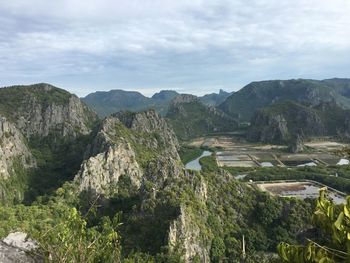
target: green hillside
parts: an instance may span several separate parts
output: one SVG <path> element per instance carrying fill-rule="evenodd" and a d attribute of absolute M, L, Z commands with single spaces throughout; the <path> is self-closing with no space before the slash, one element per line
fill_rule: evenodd
<path fill-rule="evenodd" d="M 229 115 L 237 117 L 242 121 L 249 121 L 257 109 L 270 105 L 277 102 L 287 100 L 307 104 L 316 105 L 323 101 L 334 101 L 340 106 L 344 108 L 350 108 L 350 79 L 335 79 L 319 81 L 317 80 L 295 79 L 293 80 L 277 80 L 253 82 L 233 94 L 224 101 L 219 107 L 222 110 Z"/>
<path fill-rule="evenodd" d="M 229 132 L 237 128 L 237 122 L 232 118 L 215 108 L 206 106 L 196 97 L 189 95 L 181 95 L 175 99 L 172 103 L 166 116 L 166 117 L 171 124 L 178 138 L 184 140 L 217 132 Z"/>
<path fill-rule="evenodd" d="M 348 134 L 350 130 L 349 122 L 350 110 L 346 110 L 337 105 L 335 102 L 322 102 L 319 104 L 314 106 L 310 105 L 305 105 L 292 101 L 285 101 L 276 103 L 258 110 L 252 118 L 250 128 L 248 135 L 249 139 L 255 141 L 259 141 L 273 143 L 287 143 L 298 135 L 307 138 L 315 136 L 332 136 L 344 140 L 348 140 Z"/>

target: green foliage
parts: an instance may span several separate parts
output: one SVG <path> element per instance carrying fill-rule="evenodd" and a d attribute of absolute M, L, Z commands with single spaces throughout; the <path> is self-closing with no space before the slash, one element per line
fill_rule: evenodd
<path fill-rule="evenodd" d="M 345 166 L 343 167 L 306 167 L 291 169 L 278 167 L 268 168 L 261 168 L 257 170 L 250 172 L 243 180 L 263 181 L 286 180 L 302 180 L 304 179 L 311 180 L 322 183 L 343 192 L 350 193 L 350 166 Z M 338 174 L 339 177 L 331 176 L 330 175 Z"/>
<path fill-rule="evenodd" d="M 101 225 L 87 229 L 87 223 L 75 208 L 73 208 L 68 210 L 68 216 L 65 221 L 58 224 L 44 233 L 40 233 L 38 236 L 34 236 L 39 243 L 42 251 L 43 251 L 45 256 L 55 262 L 74 262 L 78 263 L 83 262 L 112 262 L 120 262 L 118 236 L 117 232 L 115 230 L 118 225 L 118 220 L 113 222 L 108 218 L 106 217 L 101 220 Z"/>
<path fill-rule="evenodd" d="M 300 200 L 289 199 L 274 197 L 261 192 L 257 192 L 243 184 L 238 182 L 225 172 L 223 172 L 219 169 L 214 172 L 207 172 L 203 173 L 208 189 L 207 198 L 205 209 L 206 213 L 201 215 L 207 215 L 205 223 L 208 233 L 205 238 L 218 237 L 224 241 L 224 258 L 223 262 L 238 262 L 241 257 L 242 243 L 241 245 L 242 235 L 245 235 L 247 254 L 252 258 L 245 262 L 274 262 L 269 256 L 259 252 L 274 252 L 277 245 L 280 241 L 285 240 L 295 243 L 298 236 L 301 230 L 306 229 L 310 226 L 310 219 L 312 212 L 312 206 L 310 203 Z"/>
<path fill-rule="evenodd" d="M 21 161 L 18 158 L 13 160 L 13 169 L 10 174 L 9 178 L 0 178 L 0 204 L 5 205 L 17 204 L 23 201 L 25 191 L 28 189 L 28 177 L 31 171 L 26 170 L 23 166 Z"/>
<path fill-rule="evenodd" d="M 268 194 L 264 194 L 260 195 L 258 200 L 256 213 L 258 222 L 261 222 L 264 226 L 269 225 L 275 221 L 280 215 L 282 211 L 283 206 L 281 202 L 278 202 L 278 200 L 271 198 L 270 198 Z"/>
<path fill-rule="evenodd" d="M 195 159 L 201 155 L 203 151 L 201 148 L 189 146 L 181 146 L 180 151 L 179 149 L 179 154 L 182 162 L 184 163 L 182 164 L 186 164 L 190 161 Z"/>
<path fill-rule="evenodd" d="M 170 107 L 169 111 L 166 116 L 168 120 L 172 126 L 177 137 L 182 140 L 186 140 L 197 137 L 202 136 L 214 132 L 223 132 L 232 131 L 237 128 L 237 124 L 235 120 L 221 112 L 208 107 L 200 102 L 199 100 L 195 100 L 190 102 L 177 104 Z"/>
<path fill-rule="evenodd" d="M 282 81 L 278 80 L 253 82 L 244 87 L 239 91 L 234 93 L 223 102 L 219 107 L 223 111 L 232 116 L 236 116 L 243 121 L 250 121 L 250 120 L 257 109 L 270 105 L 276 102 L 277 97 L 279 102 L 288 100 L 296 102 L 300 102 L 303 101 L 307 103 L 314 102 L 335 100 L 338 104 L 349 108 L 350 100 L 348 96 L 344 95 L 349 88 L 344 85 L 340 85 L 332 80 L 319 81 L 302 79 L 298 79 L 296 80 L 288 80 Z"/>
<path fill-rule="evenodd" d="M 138 132 L 127 128 L 121 123 L 117 123 L 114 130 L 115 132 L 112 137 L 116 144 L 117 143 L 122 141 L 131 144 L 136 154 L 136 158 L 139 164 L 144 168 L 148 166 L 150 162 L 157 159 L 161 151 L 164 150 L 164 144 L 165 144 L 156 132 L 150 133 L 142 132 Z M 156 143 L 153 145 L 154 141 Z"/>
<path fill-rule="evenodd" d="M 120 262 L 120 257 L 119 236 L 116 230 L 119 226 L 118 215 L 111 220 L 106 217 L 101 219 L 98 225 L 89 227 L 88 228 L 86 219 L 67 201 L 73 202 L 76 197 L 76 192 L 72 185 L 67 184 L 62 188 L 58 189 L 56 193 L 46 204 L 38 202 L 30 206 L 18 205 L 8 207 L 0 206 L 0 237 L 6 236 L 9 232 L 19 230 L 27 233 L 38 242 L 40 249 L 40 253 L 48 260 L 55 262 Z"/>
<path fill-rule="evenodd" d="M 327 190 L 323 188 L 320 192 L 320 196 L 317 201 L 317 205 L 313 217 L 313 222 L 321 231 L 324 238 L 322 244 L 310 239 L 305 246 L 297 245 L 292 245 L 285 243 L 278 244 L 278 252 L 283 262 L 304 263 L 322 262 L 331 263 L 336 263 L 349 262 L 350 258 L 350 196 L 347 197 L 346 204 L 335 205 L 327 196 Z"/>
<path fill-rule="evenodd" d="M 0 112 L 2 113 L 12 121 L 14 117 L 14 114 L 24 107 L 28 99 L 35 98 L 40 104 L 44 105 L 48 105 L 53 103 L 61 105 L 67 103 L 69 99 L 72 95 L 68 92 L 64 90 L 51 86 L 47 84 L 34 84 L 36 85 L 24 86 L 15 86 L 3 88 L 0 89 Z M 46 90 L 45 91 L 44 87 L 47 86 L 51 88 Z"/>
<path fill-rule="evenodd" d="M 218 172 L 219 170 L 219 168 L 216 161 L 215 154 L 214 152 L 211 156 L 207 156 L 203 157 L 199 160 L 199 164 L 200 163 L 202 167 L 202 171 L 205 172 Z"/>
<path fill-rule="evenodd" d="M 223 240 L 219 237 L 215 237 L 212 242 L 210 252 L 211 262 L 216 263 L 222 262 L 223 259 L 225 255 L 225 245 Z"/>
<path fill-rule="evenodd" d="M 25 193 L 25 203 L 29 204 L 39 196 L 49 195 L 52 193 L 65 182 L 73 179 L 79 169 L 84 156 L 84 152 L 88 144 L 91 139 L 91 135 L 81 136 L 73 140 L 68 140 L 65 138 L 61 138 L 55 134 L 51 134 L 45 138 L 33 137 L 29 139 L 29 146 L 37 162 L 37 168 L 32 170 L 31 171 L 27 179 L 27 189 Z"/>

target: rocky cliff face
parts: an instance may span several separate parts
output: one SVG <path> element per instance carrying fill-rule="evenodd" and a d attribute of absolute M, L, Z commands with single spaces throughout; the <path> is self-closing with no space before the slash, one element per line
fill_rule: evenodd
<path fill-rule="evenodd" d="M 165 147 L 165 150 L 176 159 L 178 159 L 177 151 L 179 148 L 179 144 L 176 136 L 173 130 L 169 127 L 164 118 L 161 118 L 158 113 L 153 110 L 150 110 L 138 113 L 133 113 L 121 112 L 114 115 L 114 117 L 118 118 L 127 128 L 139 133 L 158 134 L 151 143 L 155 145 L 150 145 L 150 147 L 156 148 L 161 145 L 166 146 Z M 142 143 L 150 143 L 150 142 L 145 141 Z M 157 145 L 158 142 L 160 145 Z"/>
<path fill-rule="evenodd" d="M 5 118 L 0 116 L 0 178 L 8 178 L 11 174 L 15 174 L 14 166 L 14 162 L 17 162 L 17 165 L 20 165 L 25 168 L 31 167 L 35 167 L 35 162 L 33 157 L 30 152 L 25 143 L 25 139 L 16 127 Z"/>
<path fill-rule="evenodd" d="M 75 96 L 66 91 L 47 84 L 38 84 L 27 86 L 16 86 L 4 88 L 0 88 L 0 179 L 5 179 L 0 181 L 0 202 L 22 202 L 25 195 L 30 203 L 37 194 L 51 191 L 60 186 L 63 182 L 72 178 L 76 173 L 81 163 L 82 153 L 86 147 L 85 140 L 97 121 L 96 115 Z M 35 174 L 25 168 L 36 167 Z M 36 180 L 32 183 L 34 176 Z"/>
<path fill-rule="evenodd" d="M 348 95 L 350 89 L 348 84 L 350 80 L 326 80 L 322 81 L 305 79 L 293 79 L 291 80 L 276 80 L 253 82 L 244 87 L 227 98 L 223 103 L 219 105 L 219 108 L 231 116 L 238 116 L 241 121 L 249 121 L 253 116 L 256 110 L 260 108 L 269 106 L 275 103 L 286 101 L 291 101 L 302 104 L 307 103 L 315 106 L 322 102 L 334 100 L 337 104 L 344 108 L 350 108 L 350 100 Z"/>
<path fill-rule="evenodd" d="M 191 218 L 187 212 L 185 207 L 181 206 L 180 212 L 180 216 L 176 220 L 171 223 L 169 231 L 168 239 L 168 243 L 172 251 L 173 250 L 180 245 L 184 253 L 183 257 L 186 262 L 192 262 L 196 256 L 201 262 L 206 263 L 210 262 L 209 251 L 210 247 L 204 244 L 200 240 L 200 229 L 196 225 L 191 222 Z"/>
<path fill-rule="evenodd" d="M 109 195 L 116 191 L 116 186 L 121 176 L 127 176 L 131 179 L 132 183 L 138 187 L 140 187 L 141 179 L 143 173 L 139 165 L 136 161 L 135 152 L 132 150 L 131 145 L 126 142 L 116 145 L 110 146 L 106 151 L 91 157 L 83 163 L 79 172 L 75 179 L 79 184 L 81 190 L 90 190 L 99 193 Z"/>
<path fill-rule="evenodd" d="M 208 240 L 208 236 L 203 236 L 204 229 L 199 228 L 198 222 L 195 218 L 199 214 L 204 223 L 206 221 L 208 216 L 207 211 L 197 211 L 190 206 L 186 206 L 184 203 L 180 205 L 180 212 L 177 218 L 171 222 L 168 233 L 168 245 L 171 251 L 173 252 L 179 249 L 183 255 L 184 262 L 194 262 L 195 257 L 200 262 L 210 262 L 210 240 Z M 191 171 L 185 171 L 183 175 L 183 180 L 189 179 L 188 182 L 195 197 L 196 201 L 204 207 L 206 206 L 206 202 L 208 198 L 208 188 L 206 180 L 201 176 L 197 176 Z"/>
<path fill-rule="evenodd" d="M 178 143 L 174 134 L 163 119 L 155 112 L 155 111 L 152 110 L 140 113 L 120 113 L 109 117 L 104 120 L 86 154 L 89 158 L 83 163 L 80 170 L 75 179 L 79 184 L 81 190 L 90 190 L 103 194 L 109 194 L 112 186 L 116 186 L 121 176 L 127 176 L 135 186 L 139 188 L 142 182 L 142 178 L 146 177 L 153 180 L 156 184 L 160 184 L 169 176 L 177 176 L 181 171 L 182 167 L 179 156 L 177 152 Z"/>
<path fill-rule="evenodd" d="M 285 102 L 287 103 L 277 104 L 258 110 L 252 119 L 250 129 L 248 135 L 248 140 L 257 141 L 268 143 L 277 143 L 279 144 L 288 142 L 299 134 L 307 137 L 310 136 L 322 136 L 327 134 L 327 128 L 321 115 L 315 109 L 291 102 Z"/>
<path fill-rule="evenodd" d="M 253 119 L 251 124 L 252 128 L 249 133 L 248 136 L 249 139 L 254 141 L 269 142 L 275 142 L 280 143 L 285 141 L 288 139 L 289 133 L 287 126 L 287 122 L 283 116 L 284 115 L 271 116 L 259 113 L 253 117 Z"/>
<path fill-rule="evenodd" d="M 178 96 L 173 99 L 172 102 L 173 105 L 178 105 L 184 103 L 189 103 L 197 101 L 199 101 L 199 100 L 196 96 L 189 94 L 182 94 Z"/>
<path fill-rule="evenodd" d="M 91 127 L 87 126 L 89 121 L 85 114 L 86 108 L 77 97 L 71 95 L 66 105 L 59 105 L 54 103 L 49 105 L 43 105 L 37 102 L 35 98 L 31 98 L 28 104 L 26 103 L 22 112 L 24 113 L 18 118 L 17 125 L 26 137 L 29 137 L 35 135 L 42 137 L 48 136 L 50 132 L 58 132 L 58 135 L 64 137 L 75 137 L 79 134 L 89 134 Z M 92 120 L 96 120 L 94 116 Z"/>
<path fill-rule="evenodd" d="M 0 111 L 14 122 L 23 135 L 28 138 L 34 136 L 44 137 L 52 133 L 58 136 L 75 138 L 78 134 L 88 134 L 91 130 L 93 123 L 97 121 L 97 116 L 82 103 L 79 98 L 65 91 L 52 86 L 48 84 L 38 84 L 29 86 L 17 86 L 0 89 L 0 106 Z"/>
<path fill-rule="evenodd" d="M 154 110 L 138 113 L 119 113 L 105 119 L 102 123 L 93 142 L 87 150 L 88 159 L 83 163 L 80 170 L 74 180 L 80 185 L 80 190 L 101 194 L 105 197 L 118 193 L 121 178 L 129 178 L 132 185 L 128 187 L 137 189 L 140 200 L 136 210 L 126 212 L 126 222 L 128 222 L 128 213 L 131 213 L 132 222 L 126 223 L 127 229 L 124 235 L 136 235 L 136 239 L 143 238 L 142 233 L 126 232 L 134 228 L 136 218 L 147 223 L 154 215 L 156 220 L 160 220 L 159 216 L 165 216 L 162 220 L 162 224 L 168 224 L 168 230 L 164 234 L 168 241 L 164 245 L 169 246 L 170 250 L 181 249 L 184 253 L 183 257 L 186 262 L 191 262 L 195 256 L 200 258 L 204 262 L 209 262 L 209 245 L 203 243 L 200 229 L 193 220 L 185 205 L 179 204 L 179 215 L 169 214 L 161 210 L 161 215 L 157 216 L 153 214 L 157 207 L 156 203 L 162 204 L 165 200 L 158 200 L 158 195 L 162 196 L 167 193 L 180 182 L 189 181 L 190 187 L 198 200 L 204 204 L 207 197 L 207 186 L 204 180 L 195 180 L 196 175 L 184 169 L 177 152 L 178 144 L 176 137 L 165 121 Z M 150 212 L 149 207 L 155 206 L 155 207 Z M 175 207 L 168 207 L 169 210 L 176 209 Z"/>
<path fill-rule="evenodd" d="M 0 241 L 0 262 L 5 263 L 43 263 L 44 259 L 40 256 L 35 253 L 39 245 L 33 240 L 27 238 L 27 234 L 20 232 L 16 232 L 14 233 L 10 233 L 7 237 Z"/>
<path fill-rule="evenodd" d="M 16 232 L 14 233 L 10 233 L 7 237 L 0 241 L 0 262 L 5 263 L 43 263 L 44 259 L 40 256 L 35 253 L 39 245 L 33 240 L 27 238 L 27 234 L 20 232 Z"/>

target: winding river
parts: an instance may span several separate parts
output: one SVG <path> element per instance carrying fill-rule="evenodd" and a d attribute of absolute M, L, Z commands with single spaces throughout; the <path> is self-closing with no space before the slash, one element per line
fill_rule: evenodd
<path fill-rule="evenodd" d="M 201 166 L 199 162 L 199 160 L 203 157 L 210 156 L 212 153 L 209 151 L 203 151 L 202 155 L 195 159 L 187 163 L 185 166 L 186 169 L 194 170 L 199 171 L 201 170 Z"/>

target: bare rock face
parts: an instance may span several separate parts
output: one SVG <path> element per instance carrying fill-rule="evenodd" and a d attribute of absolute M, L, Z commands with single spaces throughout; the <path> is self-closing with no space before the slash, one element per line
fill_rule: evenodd
<path fill-rule="evenodd" d="M 173 251 L 179 244 L 183 250 L 184 258 L 183 256 L 185 262 L 192 262 L 195 257 L 199 258 L 201 262 L 205 263 L 210 262 L 209 251 L 210 248 L 204 245 L 200 240 L 200 229 L 196 225 L 191 222 L 191 218 L 186 211 L 186 210 L 182 205 L 180 215 L 177 220 L 173 221 L 170 226 L 168 237 L 168 243 L 171 251 Z"/>
<path fill-rule="evenodd" d="M 118 182 L 121 176 L 129 176 L 133 184 L 139 187 L 141 178 L 143 173 L 136 160 L 135 154 L 130 145 L 127 142 L 116 145 L 110 146 L 106 151 L 91 157 L 83 163 L 79 172 L 75 179 L 79 184 L 81 190 L 88 190 L 92 189 L 98 193 L 102 193 L 107 194 L 114 190 L 110 188 Z"/>
<path fill-rule="evenodd" d="M 76 96 L 72 95 L 68 100 L 68 104 L 59 104 L 53 103 L 48 105 L 44 105 L 38 102 L 35 97 L 29 98 L 28 104 L 23 105 L 23 112 L 16 124 L 26 137 L 29 137 L 35 135 L 42 137 L 48 136 L 50 132 L 58 132 L 61 137 L 75 137 L 79 134 L 88 134 L 91 128 L 86 125 L 90 121 L 86 118 L 90 118 L 97 119 L 91 115 L 90 116 L 86 115 L 87 108 Z"/>
<path fill-rule="evenodd" d="M 302 135 L 298 134 L 292 139 L 292 141 L 290 147 L 291 152 L 294 153 L 298 153 L 303 151 L 304 149 L 304 143 Z"/>
<path fill-rule="evenodd" d="M 0 89 L 0 107 L 0 111 L 13 122 L 26 138 L 33 136 L 45 137 L 52 133 L 58 136 L 75 138 L 80 134 L 86 134 L 90 132 L 92 124 L 97 120 L 97 115 L 92 111 L 76 96 L 64 90 L 55 87 L 48 84 L 43 83 L 26 86 L 15 86 Z"/>
<path fill-rule="evenodd" d="M 114 115 L 117 118 L 128 128 L 134 131 L 141 133 L 149 133 L 147 134 L 156 133 L 160 135 L 152 143 L 166 145 L 168 152 L 175 155 L 172 157 L 178 158 L 177 151 L 179 148 L 179 144 L 176 136 L 174 132 L 168 125 L 165 119 L 161 118 L 159 114 L 153 110 L 143 111 L 145 112 L 133 113 L 121 112 Z M 161 145 L 153 145 L 156 147 Z"/>
<path fill-rule="evenodd" d="M 341 140 L 349 142 L 350 140 L 350 111 L 348 111 L 348 113 L 345 118 L 343 123 L 343 127 L 337 129 L 337 135 Z"/>
<path fill-rule="evenodd" d="M 327 134 L 327 130 L 324 121 L 315 109 L 311 108 L 291 102 L 287 102 L 287 103 L 272 105 L 266 108 L 257 111 L 251 121 L 251 126 L 247 138 L 253 141 L 258 141 L 266 143 L 276 143 L 278 144 L 287 143 L 298 134 L 302 134 L 306 137 L 311 136 L 323 136 Z"/>
<path fill-rule="evenodd" d="M 200 102 L 199 98 L 193 95 L 189 94 L 181 94 L 177 96 L 172 100 L 172 104 L 175 105 L 181 104 L 184 103 L 188 103 L 196 101 Z"/>
<path fill-rule="evenodd" d="M 0 116 L 0 178 L 7 178 L 14 173 L 14 161 L 18 161 L 24 168 L 33 167 L 35 166 L 35 162 L 33 157 L 24 142 L 25 140 L 17 128 L 12 124 L 8 122 L 6 118 Z"/>
<path fill-rule="evenodd" d="M 150 162 L 145 170 L 145 175 L 150 181 L 155 182 L 159 185 L 160 184 L 161 184 L 169 177 L 177 178 L 184 172 L 183 167 L 180 163 L 179 160 L 175 159 L 170 156 L 161 156 L 156 160 L 154 160 Z"/>
<path fill-rule="evenodd" d="M 11 233 L 4 239 L 0 243 L 0 263 L 39 263 L 44 262 L 43 258 L 39 255 L 35 255 L 35 251 L 38 247 L 35 241 L 27 238 L 27 234 L 20 232 L 14 232 L 16 233 Z"/>
<path fill-rule="evenodd" d="M 150 110 L 142 113 L 119 113 L 106 118 L 101 124 L 92 144 L 88 148 L 86 154 L 87 160 L 83 162 L 80 170 L 74 179 L 80 185 L 80 189 L 96 192 L 102 194 L 107 195 L 114 191 L 120 177 L 125 176 L 129 177 L 133 185 L 140 189 L 144 176 L 156 183 L 160 184 L 169 176 L 177 177 L 183 169 L 177 150 L 178 146 L 178 142 L 173 132 L 167 125 L 165 121 L 154 111 Z"/>

